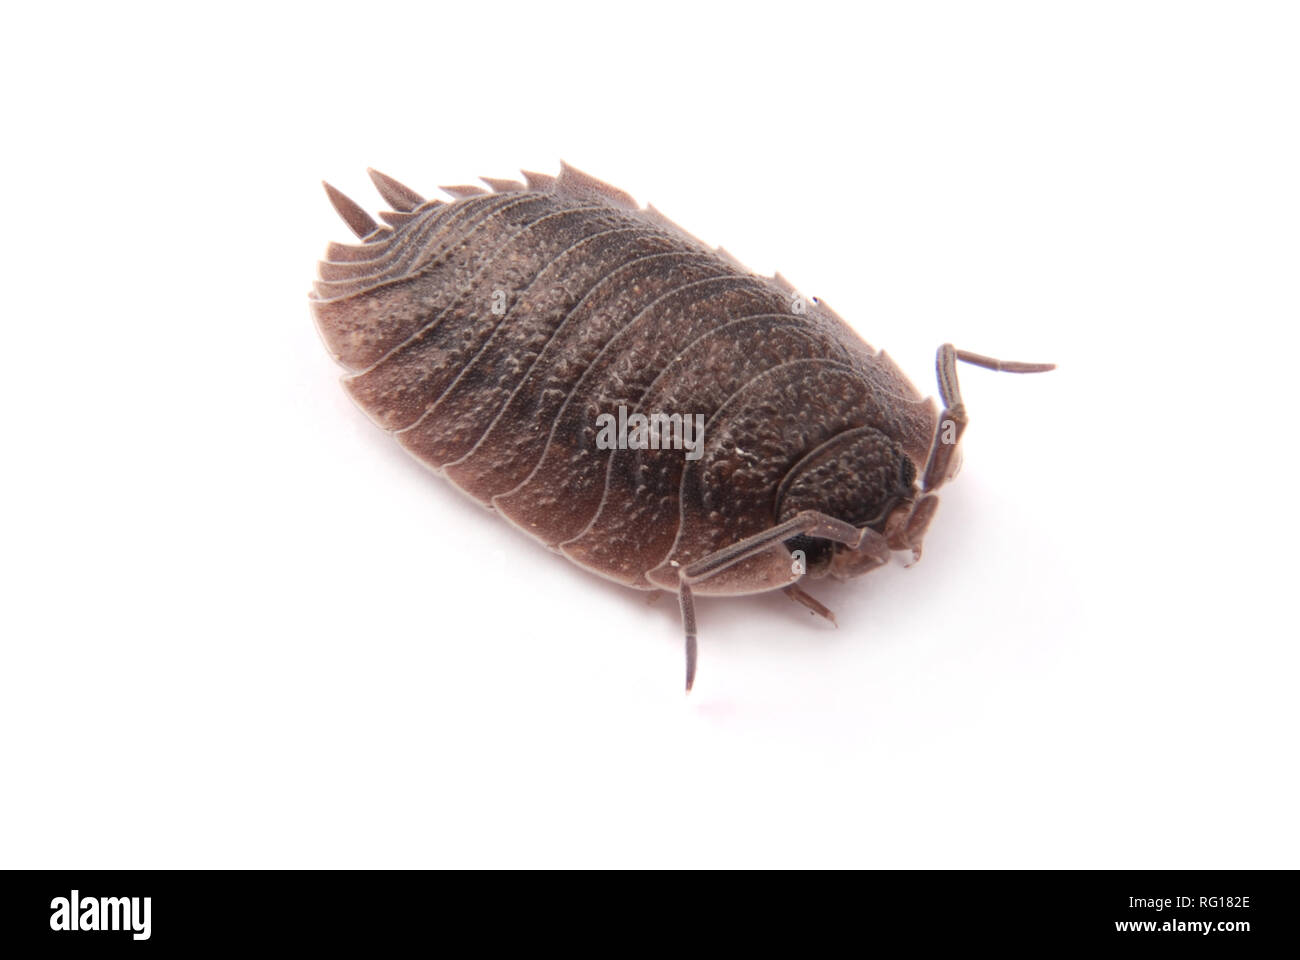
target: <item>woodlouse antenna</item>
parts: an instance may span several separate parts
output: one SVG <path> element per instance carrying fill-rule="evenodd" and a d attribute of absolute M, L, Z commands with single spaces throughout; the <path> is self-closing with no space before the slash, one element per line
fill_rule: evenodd
<path fill-rule="evenodd" d="M 961 395 L 956 366 L 957 360 L 1000 372 L 1019 373 L 1047 372 L 1055 369 L 1055 364 L 1005 361 L 958 349 L 951 344 L 943 344 L 938 350 L 936 358 L 936 372 L 940 396 L 945 408 L 941 413 L 923 476 L 922 491 L 927 493 L 940 487 L 947 478 L 950 465 L 968 421 Z"/>
<path fill-rule="evenodd" d="M 1056 365 L 1052 363 L 1040 363 L 1005 361 L 954 348 L 954 353 L 957 360 L 979 366 L 999 372 L 1022 373 L 1048 372 L 1056 369 Z"/>

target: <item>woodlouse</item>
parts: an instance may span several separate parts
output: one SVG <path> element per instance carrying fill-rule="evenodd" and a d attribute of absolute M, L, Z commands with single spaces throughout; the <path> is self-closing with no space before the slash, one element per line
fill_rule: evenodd
<path fill-rule="evenodd" d="M 551 548 L 590 570 L 634 588 L 678 593 L 686 637 L 686 688 L 693 684 L 696 656 L 695 594 L 738 595 L 781 589 L 824 617 L 832 614 L 797 585 L 802 576 L 857 577 L 885 563 L 893 551 L 912 551 L 915 560 L 938 502 L 936 490 L 956 473 L 966 417 L 954 368 L 958 360 L 1006 372 L 1044 372 L 1054 365 L 1004 362 L 942 345 L 936 360 L 942 412 L 922 396 L 886 354 L 871 347 L 821 301 L 805 301 L 782 276 L 760 277 L 607 184 L 562 163 L 559 177 L 524 172 L 525 182 L 482 178 L 488 187 L 443 187 L 453 201 L 428 200 L 382 173 L 369 171 L 389 210 L 382 225 L 327 183 L 328 198 L 362 244 L 330 244 L 310 298 L 320 333 L 337 361 L 351 372 L 343 382 L 362 408 L 417 458 Z M 615 412 L 699 414 L 706 428 L 695 458 L 637 436 L 628 449 L 598 444 L 601 417 Z"/>

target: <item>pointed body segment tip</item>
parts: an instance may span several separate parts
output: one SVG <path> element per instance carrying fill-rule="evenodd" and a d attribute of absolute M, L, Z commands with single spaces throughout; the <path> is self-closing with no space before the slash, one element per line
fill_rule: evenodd
<path fill-rule="evenodd" d="M 485 183 L 495 192 L 515 192 L 527 190 L 526 184 L 522 182 L 509 179 L 486 177 L 478 178 Z"/>
<path fill-rule="evenodd" d="M 330 202 L 336 212 L 357 237 L 363 239 L 379 228 L 375 220 L 360 206 L 336 188 L 326 181 L 321 181 Z"/>
<path fill-rule="evenodd" d="M 424 197 L 415 191 L 391 177 L 372 168 L 367 168 L 367 173 L 384 201 L 390 205 L 395 212 L 406 213 L 411 212 L 426 202 Z"/>
<path fill-rule="evenodd" d="M 486 189 L 472 184 L 461 184 L 459 185 L 449 185 L 439 186 L 438 189 L 451 196 L 455 199 L 465 199 L 486 194 L 490 191 Z"/>

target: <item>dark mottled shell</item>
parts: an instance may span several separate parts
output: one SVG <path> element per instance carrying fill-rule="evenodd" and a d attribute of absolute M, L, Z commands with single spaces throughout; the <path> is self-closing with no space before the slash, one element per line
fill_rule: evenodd
<path fill-rule="evenodd" d="M 358 246 L 331 245 L 310 298 L 320 331 L 337 360 L 351 372 L 344 383 L 363 409 L 421 461 L 573 562 L 633 587 L 676 589 L 677 567 L 785 521 L 803 501 L 847 520 L 863 484 L 896 482 L 855 438 L 879 435 L 920 469 L 935 431 L 936 413 L 885 354 L 874 350 L 822 303 L 802 300 L 782 277 L 761 278 L 610 186 L 565 165 L 557 178 L 527 173 L 527 182 L 484 180 L 491 188 L 447 187 L 455 202 L 428 202 L 383 175 L 374 175 L 381 193 L 394 208 L 381 227 L 344 197 L 335 204 L 365 241 Z M 680 450 L 603 450 L 596 447 L 597 416 L 622 406 L 630 411 L 705 415 L 704 456 L 688 462 Z M 700 593 L 749 593 L 792 582 L 788 551 L 779 546 L 698 584 Z"/>

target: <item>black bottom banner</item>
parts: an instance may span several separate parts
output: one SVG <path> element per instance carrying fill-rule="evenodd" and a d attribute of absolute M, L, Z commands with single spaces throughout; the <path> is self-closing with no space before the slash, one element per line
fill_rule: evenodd
<path fill-rule="evenodd" d="M 715 941 L 726 949 L 759 936 L 768 947 L 793 934 L 802 949 L 850 941 L 870 950 L 873 944 L 1075 946 L 1205 948 L 1226 952 L 1292 950 L 1296 939 L 1295 872 L 962 871 L 781 873 L 623 873 L 593 877 L 577 871 L 540 877 L 537 872 L 303 871 L 190 871 L 12 871 L 0 873 L 0 944 L 44 951 L 74 944 L 79 950 L 270 946 L 314 946 L 362 951 L 455 948 L 466 939 L 483 948 L 592 946 L 605 950 Z"/>

